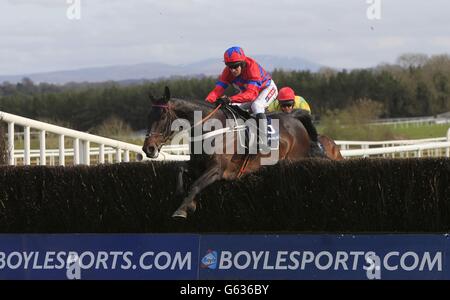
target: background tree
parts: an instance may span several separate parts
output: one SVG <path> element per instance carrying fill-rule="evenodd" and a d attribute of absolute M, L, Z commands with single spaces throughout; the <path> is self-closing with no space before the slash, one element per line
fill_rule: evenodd
<path fill-rule="evenodd" d="M 393 138 L 393 135 L 389 128 L 384 126 L 369 126 L 371 122 L 383 113 L 383 106 L 381 103 L 368 99 L 359 99 L 344 110 L 330 110 L 326 112 L 321 120 L 321 132 L 326 135 L 332 136 L 334 139 L 347 140 L 380 140 Z"/>
<path fill-rule="evenodd" d="M 403 54 L 397 60 L 397 64 L 383 64 L 371 69 L 337 70 L 322 68 L 317 72 L 276 70 L 271 73 L 279 88 L 289 85 L 299 95 L 303 96 L 310 104 L 314 115 L 318 120 L 330 111 L 338 110 L 342 111 L 356 103 L 360 99 L 368 99 L 383 105 L 379 117 L 407 117 L 433 115 L 450 111 L 450 57 L 446 55 L 427 56 L 422 54 Z M 204 99 L 217 80 L 217 76 L 201 76 L 197 77 L 173 77 L 155 81 L 84 83 L 70 83 L 63 85 L 57 85 L 45 83 L 36 84 L 27 78 L 16 84 L 5 82 L 0 85 L 0 110 L 35 119 L 45 119 L 62 120 L 73 125 L 75 129 L 86 131 L 99 125 L 112 116 L 116 116 L 135 130 L 146 128 L 146 117 L 151 105 L 147 95 L 149 90 L 156 96 L 161 95 L 165 85 L 169 86 L 173 97 L 187 99 Z M 234 88 L 230 87 L 225 91 L 229 95 L 235 93 Z"/>

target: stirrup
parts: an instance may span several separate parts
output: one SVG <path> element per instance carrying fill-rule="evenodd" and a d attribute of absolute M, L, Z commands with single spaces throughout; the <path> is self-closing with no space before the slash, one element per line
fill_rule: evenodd
<path fill-rule="evenodd" d="M 271 149 L 268 145 L 261 145 L 258 150 L 259 153 L 266 154 L 270 153 Z"/>
<path fill-rule="evenodd" d="M 268 141 L 267 139 L 266 143 L 262 143 L 262 141 L 258 140 L 258 151 L 259 153 L 263 153 L 265 154 L 270 153 L 271 149 L 272 148 L 268 145 Z"/>

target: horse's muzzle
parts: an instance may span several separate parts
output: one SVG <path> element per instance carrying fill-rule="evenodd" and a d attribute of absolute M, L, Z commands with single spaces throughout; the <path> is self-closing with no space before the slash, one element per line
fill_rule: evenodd
<path fill-rule="evenodd" d="M 154 158 L 158 157 L 159 153 L 158 148 L 154 146 L 146 146 L 148 147 L 143 147 L 143 150 L 147 157 L 150 158 Z"/>

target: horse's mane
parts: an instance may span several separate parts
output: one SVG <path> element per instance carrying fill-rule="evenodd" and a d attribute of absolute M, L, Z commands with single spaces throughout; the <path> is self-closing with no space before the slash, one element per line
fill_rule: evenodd
<path fill-rule="evenodd" d="M 312 122 L 311 114 L 307 111 L 302 109 L 295 109 L 290 115 L 293 117 L 301 121 L 308 133 L 312 141 L 317 142 L 318 140 L 318 134 L 316 129 Z"/>
<path fill-rule="evenodd" d="M 206 113 L 208 113 L 214 109 L 213 105 L 203 100 L 193 99 L 186 99 L 172 98 L 169 102 L 173 104 L 175 108 L 176 111 L 183 112 L 187 113 L 195 111 L 201 111 L 205 114 Z"/>
<path fill-rule="evenodd" d="M 307 111 L 302 109 L 295 109 L 289 114 L 282 112 L 278 111 L 270 113 L 267 115 L 275 118 L 284 117 L 292 117 L 300 121 L 303 125 L 307 131 L 309 136 L 312 141 L 317 142 L 318 140 L 318 134 L 316 129 L 312 122 L 311 114 Z"/>

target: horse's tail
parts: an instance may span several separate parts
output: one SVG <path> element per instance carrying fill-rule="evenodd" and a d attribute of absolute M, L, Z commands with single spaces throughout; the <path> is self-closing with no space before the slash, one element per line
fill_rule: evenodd
<path fill-rule="evenodd" d="M 294 110 L 291 114 L 292 116 L 302 122 L 303 125 L 307 131 L 310 138 L 313 142 L 317 143 L 318 141 L 318 134 L 316 129 L 312 122 L 312 120 L 311 116 L 308 111 L 300 109 L 296 110 Z"/>

